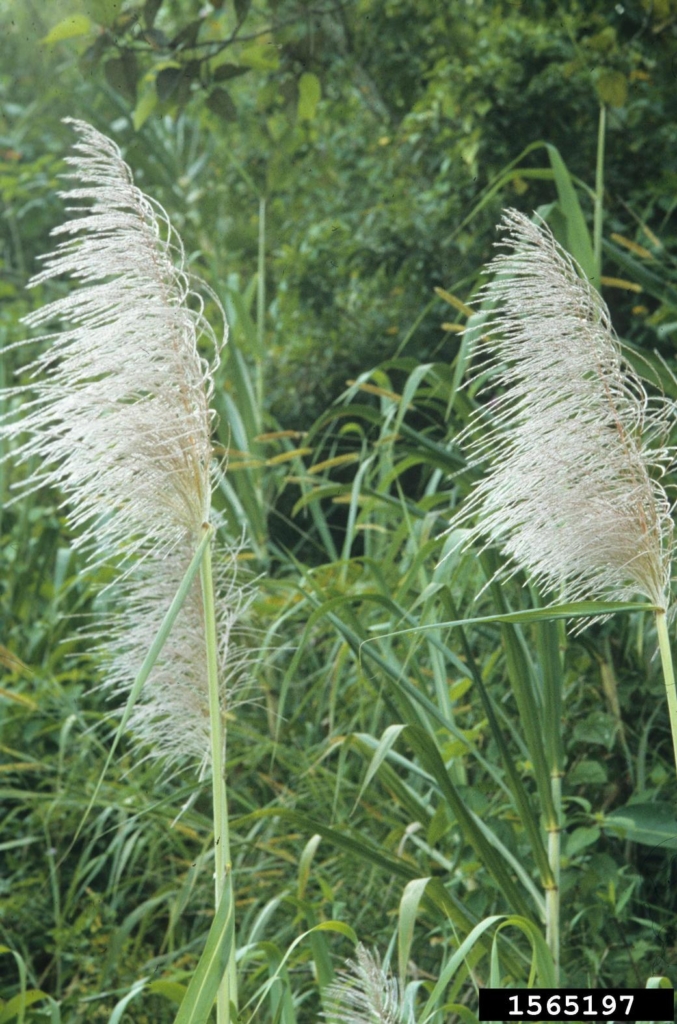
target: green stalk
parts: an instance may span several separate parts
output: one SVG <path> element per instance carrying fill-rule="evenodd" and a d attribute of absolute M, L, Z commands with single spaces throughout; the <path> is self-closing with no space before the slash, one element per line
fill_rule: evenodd
<path fill-rule="evenodd" d="M 673 664 L 665 612 L 661 610 L 656 613 L 656 626 L 668 704 L 676 769 L 677 767 L 677 691 L 675 687 L 675 680 Z"/>
<path fill-rule="evenodd" d="M 552 956 L 555 976 L 555 984 L 559 986 L 560 964 L 560 871 L 562 816 L 562 802 L 561 797 L 564 756 L 562 740 L 562 646 L 559 623 L 551 621 L 538 624 L 536 634 L 539 659 L 542 671 L 544 722 L 547 761 L 550 775 L 550 792 L 552 811 L 546 818 L 546 828 L 548 835 L 548 860 L 552 881 L 545 886 L 546 940 Z"/>
<path fill-rule="evenodd" d="M 58 867 L 62 865 L 79 837 L 97 798 L 102 784 L 132 711 L 144 685 L 167 639 L 202 562 L 204 554 L 209 551 L 213 528 L 204 526 L 204 535 L 198 545 L 175 596 L 164 618 L 159 631 L 152 644 L 136 677 L 129 695 L 126 705 L 104 765 L 91 798 L 68 848 L 60 860 Z M 28 512 L 29 502 L 22 502 L 22 508 Z"/>
<path fill-rule="evenodd" d="M 555 975 L 555 985 L 559 986 L 560 976 L 560 944 L 559 937 L 560 915 L 560 848 L 561 826 L 561 773 L 554 769 L 551 775 L 551 792 L 557 820 L 554 826 L 548 828 L 548 857 L 554 881 L 552 885 L 546 889 L 546 941 L 552 955 Z"/>
<path fill-rule="evenodd" d="M 206 546 L 201 566 L 201 577 L 205 626 L 210 720 L 214 834 L 215 884 L 215 909 L 219 908 L 225 888 L 227 887 L 230 906 L 233 906 L 232 871 L 230 852 L 227 799 L 224 758 L 224 735 L 219 696 L 217 661 L 217 637 L 211 557 L 211 546 Z M 237 1007 L 237 985 L 235 955 L 235 945 L 233 941 L 227 967 L 217 994 L 217 1024 L 230 1024 L 230 1005 Z"/>
<path fill-rule="evenodd" d="M 598 279 L 597 287 L 600 288 L 599 281 L 601 272 L 602 233 L 603 211 L 604 166 L 605 127 L 606 115 L 606 107 L 601 103 L 599 119 L 594 207 L 593 243 L 595 267 Z"/>
<path fill-rule="evenodd" d="M 265 242 L 266 220 L 266 200 L 264 196 L 259 196 L 257 279 L 257 377 L 256 384 L 259 425 L 259 432 L 263 431 L 263 381 L 264 377 L 263 360 L 265 337 L 265 308 L 266 304 L 265 283 Z"/>

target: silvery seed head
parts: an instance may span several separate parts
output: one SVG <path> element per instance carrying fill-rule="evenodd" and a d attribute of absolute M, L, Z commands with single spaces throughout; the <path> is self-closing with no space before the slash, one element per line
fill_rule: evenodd
<path fill-rule="evenodd" d="M 471 536 L 499 546 L 511 566 L 523 568 L 545 591 L 555 591 L 562 600 L 606 599 L 624 600 L 641 593 L 659 609 L 668 607 L 673 533 L 670 503 L 659 479 L 672 459 L 663 442 L 669 410 L 665 401 L 650 401 L 640 380 L 624 360 L 604 302 L 572 258 L 558 244 L 545 224 L 537 225 L 515 210 L 506 210 L 501 223 L 507 248 L 486 268 L 493 276 L 480 295 L 491 310 L 478 349 L 483 359 L 478 372 L 487 374 L 484 404 L 467 434 L 469 461 L 487 471 L 451 525 L 471 527 Z"/>
<path fill-rule="evenodd" d="M 104 563 L 117 567 L 117 591 L 108 622 L 101 629 L 101 642 L 109 653 L 109 685 L 116 691 L 128 691 L 169 607 L 211 514 L 212 444 L 212 371 L 197 349 L 203 335 L 219 355 L 220 345 L 202 314 L 202 302 L 184 268 L 182 247 L 163 210 L 134 186 L 132 175 L 115 144 L 84 122 L 69 121 L 79 138 L 67 160 L 72 187 L 62 194 L 75 216 L 52 233 L 63 238 L 30 285 L 37 286 L 57 277 L 71 279 L 71 291 L 24 318 L 30 328 L 61 324 L 61 330 L 35 339 L 36 358 L 21 370 L 26 384 L 6 390 L 13 408 L 0 419 L 0 432 L 11 441 L 10 458 L 32 465 L 30 475 L 18 483 L 19 498 L 47 485 L 60 489 L 75 541 L 94 567 Z M 131 720 L 139 739 L 156 753 L 205 761 L 209 752 L 205 641 L 200 583 L 196 580 Z M 233 582 L 232 563 L 219 613 L 222 629 L 221 669 L 237 671 L 239 662 L 227 653 L 228 642 L 243 596 Z"/>
<path fill-rule="evenodd" d="M 413 1015 L 405 1007 L 397 980 L 391 977 L 383 968 L 377 953 L 371 953 L 360 943 L 356 950 L 356 961 L 348 960 L 345 969 L 337 972 L 337 980 L 330 985 L 324 995 L 325 1010 L 324 1015 L 329 1024 L 413 1024 Z"/>

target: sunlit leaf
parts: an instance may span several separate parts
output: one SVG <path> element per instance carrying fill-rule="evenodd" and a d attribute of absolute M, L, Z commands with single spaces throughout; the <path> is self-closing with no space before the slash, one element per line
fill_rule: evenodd
<path fill-rule="evenodd" d="M 315 116 L 317 106 L 321 97 L 321 86 L 319 78 L 315 74 L 306 72 L 301 75 L 298 85 L 299 94 L 297 112 L 299 120 L 304 121 L 311 121 Z"/>
<path fill-rule="evenodd" d="M 81 14 L 72 14 L 55 25 L 41 41 L 44 44 L 50 45 L 57 42 L 85 35 L 92 31 L 94 27 L 90 18 Z"/>

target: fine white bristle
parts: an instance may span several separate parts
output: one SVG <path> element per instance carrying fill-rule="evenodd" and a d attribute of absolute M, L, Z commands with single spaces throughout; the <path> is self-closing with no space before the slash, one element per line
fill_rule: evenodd
<path fill-rule="evenodd" d="M 378 954 L 369 952 L 360 942 L 356 949 L 356 961 L 348 960 L 344 969 L 337 972 L 337 978 L 327 989 L 324 996 L 325 1011 L 323 1015 L 329 1024 L 413 1024 L 413 1013 L 405 1006 L 398 982 L 383 969 Z"/>
<path fill-rule="evenodd" d="M 540 587 L 566 601 L 591 599 L 626 600 L 641 593 L 662 610 L 668 606 L 673 533 L 670 503 L 659 478 L 673 459 L 662 441 L 671 410 L 665 400 L 649 400 L 640 380 L 625 362 L 604 301 L 545 225 L 537 225 L 516 210 L 507 210 L 502 221 L 508 251 L 496 256 L 487 269 L 493 276 L 480 295 L 491 310 L 478 347 L 486 401 L 463 438 L 468 444 L 469 461 L 486 472 L 451 525 L 469 527 L 471 536 L 499 546 L 511 567 L 523 568 Z"/>
<path fill-rule="evenodd" d="M 62 195 L 76 216 L 53 232 L 63 239 L 30 284 L 35 287 L 60 276 L 71 280 L 70 293 L 29 314 L 24 322 L 32 328 L 61 323 L 62 331 L 35 339 L 36 358 L 22 371 L 24 383 L 5 392 L 13 407 L 0 421 L 0 432 L 11 441 L 9 458 L 31 465 L 31 475 L 17 483 L 17 499 L 47 485 L 61 491 L 76 546 L 83 548 L 91 566 L 115 566 L 112 609 L 98 633 L 109 662 L 107 682 L 114 692 L 128 692 L 188 566 L 211 514 L 212 443 L 212 371 L 197 349 L 204 336 L 219 355 L 220 345 L 203 315 L 201 297 L 193 291 L 184 264 L 182 247 L 164 212 L 136 187 L 116 145 L 89 125 L 70 120 L 79 138 L 67 160 L 72 187 Z M 173 759 L 187 756 L 204 763 L 210 758 L 204 622 L 200 581 L 196 579 L 169 639 L 133 713 L 131 724 L 140 742 L 151 751 Z M 226 650 L 245 597 L 233 581 L 234 558 L 230 558 L 216 614 L 223 630 L 220 657 L 225 700 L 226 678 L 241 669 L 240 655 Z"/>

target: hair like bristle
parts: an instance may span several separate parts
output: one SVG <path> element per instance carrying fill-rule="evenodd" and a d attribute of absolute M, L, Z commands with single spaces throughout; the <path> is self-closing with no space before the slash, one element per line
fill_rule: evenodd
<path fill-rule="evenodd" d="M 360 942 L 356 949 L 356 961 L 348 960 L 344 969 L 337 972 L 337 979 L 327 989 L 324 995 L 324 1016 L 329 1024 L 413 1024 L 413 1015 L 405 1007 L 397 981 L 383 969 L 377 952 L 371 953 Z"/>
<path fill-rule="evenodd" d="M 109 615 L 98 631 L 99 645 L 108 661 L 107 685 L 117 694 L 127 694 L 188 567 L 211 514 L 212 473 L 212 369 L 199 353 L 198 342 L 205 336 L 219 356 L 221 344 L 203 316 L 203 305 L 185 270 L 182 245 L 163 210 L 137 188 L 116 144 L 85 123 L 69 120 L 79 139 L 67 160 L 72 187 L 61 194 L 75 216 L 53 232 L 62 239 L 31 283 L 33 287 L 65 275 L 73 286 L 68 294 L 31 313 L 23 322 L 38 329 L 59 321 L 63 330 L 35 339 L 36 358 L 21 370 L 26 384 L 7 389 L 7 397 L 21 399 L 0 421 L 0 433 L 11 442 L 9 458 L 38 467 L 16 485 L 15 501 L 46 485 L 62 491 L 67 519 L 74 530 L 74 545 L 83 549 L 91 566 L 114 565 L 116 572 Z M 204 621 L 200 581 L 196 578 L 170 637 L 131 716 L 131 726 L 140 743 L 150 751 L 174 759 L 188 757 L 202 764 L 210 757 Z M 238 675 L 243 663 L 232 640 L 235 622 L 247 601 L 234 580 L 234 556 L 216 604 L 222 639 L 221 662 L 224 702 L 228 679 Z"/>
<path fill-rule="evenodd" d="M 210 725 L 203 601 L 200 583 L 197 579 L 191 587 L 170 634 L 130 716 L 128 724 L 146 758 L 162 757 L 169 766 L 187 759 L 202 769 L 208 764 L 210 755 Z M 171 553 L 166 559 L 161 578 L 152 570 L 136 574 L 125 582 L 125 594 L 118 620 L 110 623 L 117 640 L 112 651 L 105 685 L 124 698 L 141 666 L 142 660 L 158 632 L 167 609 L 178 589 L 187 566 L 186 555 L 192 556 L 192 551 Z M 242 623 L 253 595 L 240 581 L 236 550 L 216 544 L 213 554 L 215 570 L 219 689 L 222 712 L 233 709 L 248 673 L 251 657 Z"/>
<path fill-rule="evenodd" d="M 626 600 L 640 593 L 659 609 L 668 607 L 673 534 L 671 506 L 660 480 L 673 456 L 663 443 L 672 409 L 664 399 L 650 401 L 639 378 L 624 361 L 605 303 L 572 258 L 558 244 L 546 224 L 535 224 L 516 210 L 506 210 L 501 224 L 509 251 L 499 254 L 486 268 L 493 276 L 480 295 L 491 311 L 483 325 L 476 376 L 486 374 L 485 402 L 461 440 L 467 443 L 470 464 L 485 469 L 485 474 L 452 522 L 452 527 L 470 527 L 470 538 L 499 546 L 512 568 L 523 568 L 545 592 L 554 592 L 564 601 L 595 599 Z"/>

